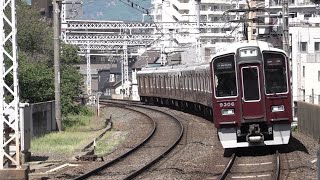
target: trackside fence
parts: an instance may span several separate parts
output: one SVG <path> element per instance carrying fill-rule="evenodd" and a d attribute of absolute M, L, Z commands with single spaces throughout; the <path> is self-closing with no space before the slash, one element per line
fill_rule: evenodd
<path fill-rule="evenodd" d="M 320 106 L 318 105 L 308 103 L 304 102 L 298 102 L 298 128 L 299 132 L 300 132 L 307 135 L 311 137 L 317 141 L 319 141 L 320 137 Z"/>

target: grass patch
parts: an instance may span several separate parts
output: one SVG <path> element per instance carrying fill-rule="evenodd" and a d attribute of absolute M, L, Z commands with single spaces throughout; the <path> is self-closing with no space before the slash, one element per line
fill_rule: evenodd
<path fill-rule="evenodd" d="M 31 144 L 31 152 L 50 153 L 59 153 L 66 154 L 73 153 L 81 149 L 101 133 L 102 133 L 102 130 L 96 130 L 104 128 L 104 124 L 97 121 L 94 113 L 94 109 L 88 108 L 83 108 L 78 115 L 69 114 L 69 115 L 63 118 L 62 122 L 63 130 L 65 131 L 59 132 L 53 132 L 49 134 L 39 137 L 32 139 Z"/>
<path fill-rule="evenodd" d="M 64 129 L 64 131 L 76 132 L 77 131 L 88 131 L 100 128 L 104 127 L 103 126 L 103 124 L 97 123 L 95 123 L 96 118 L 94 115 L 94 109 L 88 109 L 89 110 L 83 111 L 79 114 L 75 115 L 74 114 L 70 114 L 63 118 L 62 122 L 62 126 Z"/>
<path fill-rule="evenodd" d="M 122 142 L 123 142 L 126 137 L 126 135 L 117 136 L 114 131 L 108 131 L 110 132 L 106 132 L 106 134 L 100 139 L 96 142 L 95 153 L 96 155 L 101 156 L 102 156 L 111 152 L 116 146 Z"/>
<path fill-rule="evenodd" d="M 71 153 L 75 152 L 80 149 L 84 146 L 90 141 L 94 139 L 101 132 L 98 131 L 94 132 L 58 132 L 47 134 L 41 137 L 33 139 L 31 142 L 31 152 L 38 152 L 47 153 L 45 152 L 54 153 Z"/>

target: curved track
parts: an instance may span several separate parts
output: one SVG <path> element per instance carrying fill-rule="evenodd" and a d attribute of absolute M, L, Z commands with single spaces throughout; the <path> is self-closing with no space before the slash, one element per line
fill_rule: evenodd
<path fill-rule="evenodd" d="M 154 121 L 154 126 L 153 130 L 145 140 L 127 152 L 118 157 L 113 160 L 98 167 L 91 171 L 76 178 L 77 179 L 83 179 L 89 178 L 97 179 L 102 178 L 118 179 L 116 178 L 123 179 L 131 179 L 137 176 L 157 162 L 172 150 L 179 142 L 183 134 L 183 127 L 181 122 L 172 116 L 161 111 L 136 105 L 121 102 L 121 103 L 112 101 L 108 103 L 125 108 L 141 113 L 146 114 L 152 114 L 152 116 L 158 113 L 158 117 L 160 113 L 162 117 L 161 119 L 164 121 L 164 117 L 169 117 L 170 121 L 174 120 L 174 123 L 177 124 L 177 128 L 179 128 L 178 135 L 173 142 L 170 142 L 170 145 L 166 145 L 166 148 L 157 155 L 153 155 L 150 161 L 146 163 L 139 155 L 143 154 L 143 147 L 150 147 L 153 139 L 156 139 L 156 136 L 163 136 L 168 133 L 164 132 L 166 128 L 158 128 L 159 123 L 155 123 L 155 117 L 148 117 Z M 120 172 L 125 175 L 119 175 L 119 173 L 115 175 L 107 171 L 110 169 L 116 169 L 123 165 L 124 164 L 134 170 L 131 170 L 128 172 Z M 137 163 L 141 166 L 131 165 L 135 167 L 130 166 L 131 161 L 127 159 L 129 159 L 135 155 L 139 158 L 141 158 L 141 163 Z M 136 109 L 148 109 L 146 113 Z M 102 101 L 102 105 L 107 103 Z M 162 125 L 167 123 L 160 122 Z M 126 168 L 121 168 L 125 171 Z M 157 128 L 157 134 L 155 132 Z M 143 166 L 140 165 L 143 164 Z"/>
<path fill-rule="evenodd" d="M 129 109 L 138 113 L 144 114 L 148 119 L 152 122 L 153 126 L 152 130 L 145 139 L 138 144 L 130 150 L 123 154 L 108 162 L 100 166 L 95 169 L 80 176 L 74 179 L 77 180 L 84 179 L 94 175 L 107 168 L 111 166 L 117 162 L 131 154 L 146 143 L 154 134 L 155 133 L 157 124 L 156 123 L 151 117 L 139 111 L 133 109 L 127 108 L 123 105 L 120 104 L 120 107 L 123 108 Z M 101 104 L 103 104 L 102 102 Z"/>
<path fill-rule="evenodd" d="M 280 155 L 278 151 L 276 151 L 276 152 L 273 156 L 273 163 L 269 162 L 256 163 L 246 164 L 241 164 L 238 162 L 243 162 L 248 157 L 240 157 L 235 154 L 237 153 L 233 153 L 230 159 L 223 172 L 220 176 L 219 178 L 220 180 L 229 179 L 254 179 L 258 178 L 269 177 L 275 180 L 279 180 L 280 176 Z M 267 167 L 262 167 L 262 169 L 256 168 L 261 165 L 265 166 L 270 164 L 274 164 L 273 172 L 273 176 L 270 174 L 262 174 L 260 173 L 265 173 L 269 171 Z M 252 171 L 248 172 L 240 172 L 243 171 L 239 166 L 244 166 L 246 165 L 250 165 L 257 166 Z M 238 163 L 237 165 L 233 165 L 236 160 L 237 158 Z M 236 176 L 231 176 L 231 174 L 236 174 Z M 240 175 L 242 174 L 248 174 L 246 175 Z M 260 157 L 254 157 L 256 158 L 254 159 L 258 158 Z M 234 170 L 233 172 L 231 171 Z"/>

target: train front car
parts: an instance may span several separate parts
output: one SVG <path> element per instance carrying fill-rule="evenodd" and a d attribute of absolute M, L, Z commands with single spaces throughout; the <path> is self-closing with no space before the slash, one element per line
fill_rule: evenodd
<path fill-rule="evenodd" d="M 225 53 L 222 53 L 214 57 L 211 63 L 213 87 L 212 99 L 214 114 L 214 122 L 217 129 L 219 138 L 224 148 L 230 148 L 256 146 L 288 144 L 291 135 L 292 107 L 288 59 L 285 53 L 281 49 L 272 48 L 265 42 L 257 43 L 241 43 L 226 49 Z"/>

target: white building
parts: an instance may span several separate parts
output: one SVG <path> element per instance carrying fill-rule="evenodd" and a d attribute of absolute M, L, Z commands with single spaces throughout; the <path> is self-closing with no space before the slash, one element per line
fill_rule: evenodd
<path fill-rule="evenodd" d="M 304 101 L 316 104 L 320 104 L 320 33 L 320 27 L 312 26 L 307 25 L 303 27 L 290 27 L 290 33 L 292 36 L 292 67 L 293 97 L 294 101 Z M 320 17 L 318 21 L 320 23 Z"/>
<path fill-rule="evenodd" d="M 234 1 L 230 0 L 201 0 L 200 6 L 198 4 L 196 0 L 151 0 L 154 7 L 152 13 L 154 19 L 156 23 L 167 22 L 177 22 L 181 23 L 190 22 L 197 22 L 197 11 L 200 7 L 200 23 L 210 22 L 215 24 L 212 28 L 200 28 L 200 35 L 197 28 L 193 29 L 165 30 L 164 34 L 171 34 L 171 38 L 161 44 L 168 49 L 175 46 L 183 46 L 188 47 L 182 50 L 188 51 L 186 56 L 182 55 L 182 57 L 189 57 L 189 59 L 194 60 L 196 55 L 190 53 L 192 52 L 196 53 L 196 46 L 200 44 L 200 49 L 201 61 L 210 61 L 209 57 L 215 52 L 218 47 L 242 38 L 242 23 L 229 23 L 229 20 L 239 19 L 243 13 L 236 13 L 234 12 L 226 13 L 227 10 L 244 8 L 247 5 L 245 0 Z M 196 43 L 198 38 L 200 38 L 200 42 Z M 183 59 L 182 62 L 189 61 Z"/>

